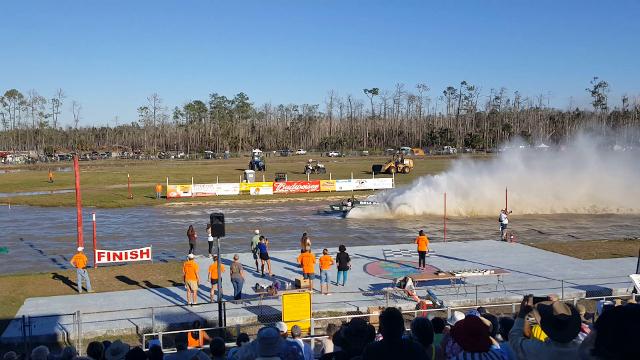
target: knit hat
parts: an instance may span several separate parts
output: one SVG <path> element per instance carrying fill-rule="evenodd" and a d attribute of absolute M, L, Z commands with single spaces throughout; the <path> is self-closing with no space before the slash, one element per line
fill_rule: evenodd
<path fill-rule="evenodd" d="M 259 330 L 256 341 L 257 342 L 258 354 L 259 357 L 268 357 L 277 356 L 281 347 L 282 341 L 284 341 L 280 336 L 278 329 L 271 327 L 267 327 Z"/>
<path fill-rule="evenodd" d="M 121 360 L 125 358 L 126 354 L 130 349 L 129 345 L 119 340 L 115 340 L 109 347 L 105 352 L 105 360 Z"/>

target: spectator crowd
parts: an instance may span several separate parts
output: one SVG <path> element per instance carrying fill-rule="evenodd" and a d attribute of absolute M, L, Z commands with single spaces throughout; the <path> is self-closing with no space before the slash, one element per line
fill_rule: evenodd
<path fill-rule="evenodd" d="M 587 314 L 585 308 L 560 301 L 553 296 L 541 298 L 526 295 L 517 314 L 510 316 L 497 316 L 480 307 L 467 312 L 453 311 L 449 317 L 417 316 L 408 325 L 400 309 L 389 307 L 380 312 L 378 329 L 361 317 L 355 317 L 339 326 L 330 323 L 326 329 L 326 336 L 314 340 L 315 349 L 302 339 L 303 331 L 297 324 L 290 328 L 283 322 L 261 328 L 253 341 L 244 332 L 238 336 L 234 347 L 229 349 L 221 337 L 210 338 L 203 329 L 179 333 L 174 338 L 175 352 L 164 353 L 159 339 L 149 341 L 147 349 L 132 347 L 121 341 L 90 342 L 87 347 L 85 356 L 79 356 L 75 348 L 67 347 L 54 356 L 45 345 L 35 347 L 27 357 L 33 360 L 277 360 L 300 360 L 395 359 L 458 360 L 469 359 L 488 360 L 541 359 L 582 360 L 611 359 L 640 359 L 640 348 L 635 341 L 640 338 L 640 306 L 631 300 L 626 303 L 599 302 L 594 315 Z M 28 358 L 10 350 L 3 354 L 2 360 L 18 360 Z"/>

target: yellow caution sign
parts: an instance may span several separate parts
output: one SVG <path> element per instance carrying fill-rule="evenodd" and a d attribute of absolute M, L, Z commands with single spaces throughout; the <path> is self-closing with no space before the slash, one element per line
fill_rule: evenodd
<path fill-rule="evenodd" d="M 282 319 L 288 326 L 290 330 L 293 325 L 299 325 L 303 332 L 309 332 L 311 325 L 312 308 L 311 293 L 309 292 L 301 292 L 299 293 L 290 293 L 282 295 Z"/>

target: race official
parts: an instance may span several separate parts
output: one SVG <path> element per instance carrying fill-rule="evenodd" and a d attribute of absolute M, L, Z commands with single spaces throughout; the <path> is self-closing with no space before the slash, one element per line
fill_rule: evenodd
<path fill-rule="evenodd" d="M 82 247 L 78 247 L 77 252 L 70 261 L 71 265 L 76 268 L 77 278 L 77 284 L 78 292 L 82 294 L 82 280 L 84 279 L 86 287 L 87 292 L 91 293 L 93 291 L 91 287 L 90 279 L 88 274 L 87 269 L 88 260 L 86 256 L 83 252 L 84 248 Z"/>
<path fill-rule="evenodd" d="M 417 244 L 417 249 L 419 257 L 419 269 L 425 269 L 426 265 L 426 255 L 428 251 L 429 241 L 428 237 L 425 234 L 423 230 L 420 230 L 418 235 L 416 238 L 414 243 Z"/>
<path fill-rule="evenodd" d="M 195 256 L 192 254 L 188 254 L 188 258 L 186 262 L 183 263 L 183 278 L 187 292 L 186 297 L 188 305 L 193 305 L 197 304 L 197 293 L 199 285 L 199 265 L 194 261 Z"/>

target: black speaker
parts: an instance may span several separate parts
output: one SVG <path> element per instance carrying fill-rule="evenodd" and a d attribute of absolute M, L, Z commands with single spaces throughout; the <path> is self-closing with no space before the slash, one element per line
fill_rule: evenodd
<path fill-rule="evenodd" d="M 225 225 L 224 214 L 222 213 L 211 213 L 210 218 L 211 227 L 211 231 L 212 237 L 216 238 L 217 237 L 224 237 L 225 235 Z"/>

